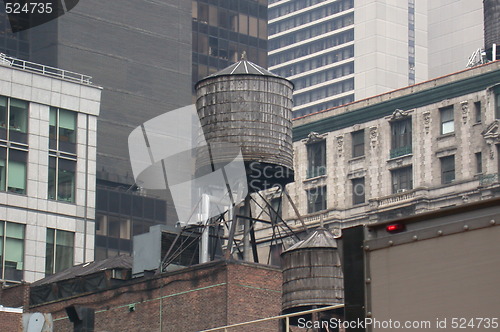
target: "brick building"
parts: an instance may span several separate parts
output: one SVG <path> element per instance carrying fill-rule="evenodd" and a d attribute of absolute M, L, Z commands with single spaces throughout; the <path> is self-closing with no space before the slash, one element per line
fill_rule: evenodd
<path fill-rule="evenodd" d="M 20 306 L 19 299 L 24 299 L 24 312 L 34 312 L 51 313 L 54 321 L 54 331 L 72 331 L 73 327 L 68 318 L 65 308 L 71 305 L 79 305 L 95 309 L 95 331 L 196 331 L 278 315 L 281 310 L 281 287 L 282 279 L 280 270 L 269 266 L 235 261 L 216 261 L 194 266 L 173 272 L 146 277 L 124 280 L 104 289 L 84 292 L 78 295 L 54 300 L 44 303 L 33 304 L 28 302 L 26 294 L 30 289 L 30 285 L 24 284 L 5 289 L 0 294 L 0 302 L 5 305 Z M 239 330 L 246 331 L 277 331 L 276 321 Z M 57 289 L 63 281 L 47 280 L 53 289 Z M 105 282 L 109 282 L 117 273 L 109 273 Z M 44 284 L 42 280 L 31 286 L 31 290 Z M 70 279 L 76 282 L 85 275 Z M 105 273 L 106 269 L 99 272 Z"/>

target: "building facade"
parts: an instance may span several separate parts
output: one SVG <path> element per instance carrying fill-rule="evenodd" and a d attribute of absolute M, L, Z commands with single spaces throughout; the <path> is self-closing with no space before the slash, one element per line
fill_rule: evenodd
<path fill-rule="evenodd" d="M 482 1 L 451 1 L 447 0 L 433 1 L 391 1 L 371 0 L 365 1 L 343 0 L 303 0 L 299 1 L 271 0 L 269 4 L 269 69 L 276 73 L 293 81 L 296 87 L 294 96 L 295 102 L 294 110 L 297 117 L 337 106 L 426 80 L 431 78 L 460 70 L 466 66 L 468 57 L 477 49 L 483 47 L 483 36 Z"/>
<path fill-rule="evenodd" d="M 90 83 L 90 77 L 3 56 L 0 68 L 0 271 L 0 279 L 7 282 L 34 281 L 76 264 L 92 260 L 94 255 L 95 185 L 96 169 L 96 130 L 100 104 L 101 89 Z"/>
<path fill-rule="evenodd" d="M 294 152 L 295 182 L 287 187 L 299 213 L 308 227 L 317 227 L 321 221 L 339 234 L 341 229 L 349 226 L 387 220 L 500 196 L 500 138 L 499 133 L 500 103 L 500 63 L 497 61 L 450 75 L 294 120 Z M 303 231 L 300 220 L 288 200 L 282 200 L 282 217 L 298 232 Z M 269 227 L 261 227 L 259 241 L 269 243 L 271 237 Z"/>

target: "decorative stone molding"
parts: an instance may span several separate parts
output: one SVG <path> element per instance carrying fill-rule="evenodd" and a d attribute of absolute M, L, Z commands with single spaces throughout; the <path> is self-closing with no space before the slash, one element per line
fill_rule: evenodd
<path fill-rule="evenodd" d="M 406 118 L 407 117 L 414 111 L 412 110 L 406 110 L 396 109 L 389 117 L 385 117 L 389 119 L 389 121 L 395 121 Z"/>
<path fill-rule="evenodd" d="M 496 120 L 490 124 L 482 133 L 483 136 L 489 148 L 489 153 L 490 159 L 494 159 L 494 148 L 495 144 L 500 143 L 500 133 L 499 129 L 500 121 Z"/>
<path fill-rule="evenodd" d="M 316 132 L 310 132 L 307 138 L 304 140 L 305 144 L 311 144 L 316 143 L 325 139 L 327 135 L 327 133 L 323 134 L 319 134 Z"/>
<path fill-rule="evenodd" d="M 429 134 L 430 131 L 431 115 L 430 111 L 428 111 L 423 113 L 424 129 L 424 130 L 426 134 Z"/>
<path fill-rule="evenodd" d="M 339 156 L 342 155 L 343 151 L 344 141 L 344 135 L 341 135 L 336 137 L 337 146 L 337 150 L 339 154 Z"/>
<path fill-rule="evenodd" d="M 375 148 L 376 145 L 378 140 L 378 127 L 376 126 L 374 126 L 369 128 L 369 131 L 370 145 L 372 149 Z"/>
<path fill-rule="evenodd" d="M 466 101 L 463 101 L 459 103 L 461 104 L 462 116 L 463 124 L 466 124 L 468 119 L 469 107 L 467 99 Z"/>

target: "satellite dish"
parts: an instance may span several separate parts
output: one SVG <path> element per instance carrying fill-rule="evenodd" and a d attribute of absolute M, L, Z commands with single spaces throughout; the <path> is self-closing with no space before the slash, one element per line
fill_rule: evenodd
<path fill-rule="evenodd" d="M 45 318 L 43 314 L 41 313 L 33 313 L 30 317 L 29 319 L 27 328 L 27 332 L 42 332 L 45 322 Z"/>

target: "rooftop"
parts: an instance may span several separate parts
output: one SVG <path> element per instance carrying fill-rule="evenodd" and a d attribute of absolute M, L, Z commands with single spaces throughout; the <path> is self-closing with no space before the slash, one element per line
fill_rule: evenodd
<path fill-rule="evenodd" d="M 101 271 L 113 269 L 132 269 L 132 257 L 128 255 L 119 255 L 117 256 L 111 257 L 104 260 L 84 263 L 74 266 L 65 270 L 49 276 L 43 279 L 37 281 L 31 284 L 32 287 L 40 286 L 74 278 L 89 275 Z"/>
<path fill-rule="evenodd" d="M 0 52 L 0 65 L 7 66 L 24 70 L 48 76 L 88 85 L 92 85 L 92 77 L 90 76 L 77 73 L 57 68 L 31 62 L 11 57 L 4 54 Z"/>

